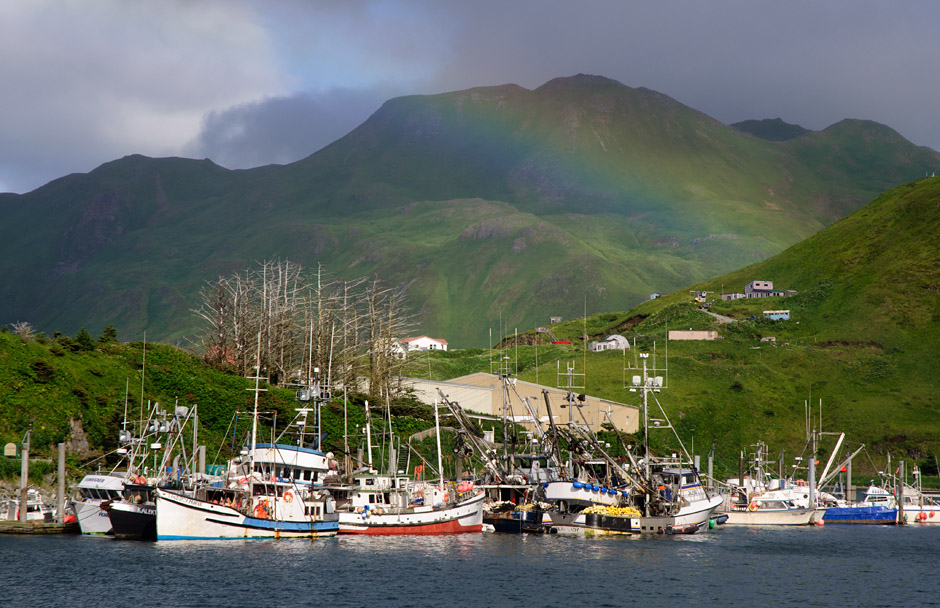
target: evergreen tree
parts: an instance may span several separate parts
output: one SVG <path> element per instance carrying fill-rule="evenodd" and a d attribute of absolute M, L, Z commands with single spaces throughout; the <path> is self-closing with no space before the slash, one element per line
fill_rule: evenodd
<path fill-rule="evenodd" d="M 83 326 L 75 336 L 75 342 L 79 350 L 90 351 L 95 349 L 95 342 L 93 336 Z"/>
<path fill-rule="evenodd" d="M 105 344 L 117 341 L 117 331 L 113 325 L 109 323 L 105 327 L 101 334 L 98 338 L 99 343 Z"/>

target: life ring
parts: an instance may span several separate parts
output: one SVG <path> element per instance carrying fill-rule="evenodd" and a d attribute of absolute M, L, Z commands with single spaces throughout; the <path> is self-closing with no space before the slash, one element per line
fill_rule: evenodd
<path fill-rule="evenodd" d="M 293 493 L 289 490 L 285 490 L 282 496 L 284 502 L 288 503 L 292 502 L 293 498 Z"/>
<path fill-rule="evenodd" d="M 752 501 L 748 506 L 748 510 L 752 512 L 756 511 L 757 510 L 759 506 L 757 502 L 756 501 Z"/>

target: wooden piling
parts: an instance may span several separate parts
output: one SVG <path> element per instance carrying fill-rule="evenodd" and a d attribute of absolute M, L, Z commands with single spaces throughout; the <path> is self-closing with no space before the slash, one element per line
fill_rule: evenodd
<path fill-rule="evenodd" d="M 65 505 L 66 501 L 65 492 L 65 443 L 59 442 L 58 446 L 57 491 L 57 502 L 56 521 L 63 524 L 65 516 Z"/>

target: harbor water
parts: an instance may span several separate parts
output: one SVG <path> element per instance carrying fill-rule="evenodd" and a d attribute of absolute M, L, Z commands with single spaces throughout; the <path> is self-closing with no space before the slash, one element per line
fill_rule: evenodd
<path fill-rule="evenodd" d="M 341 537 L 310 541 L 191 541 L 151 543 L 76 536 L 38 537 L 0 536 L 0 606 L 223 606 L 227 608 L 267 606 L 318 606 L 323 608 L 353 606 L 626 606 L 931 606 L 940 605 L 940 526 L 902 526 L 841 526 L 774 528 L 724 528 L 683 537 L 586 537 L 480 534 L 437 537 Z"/>

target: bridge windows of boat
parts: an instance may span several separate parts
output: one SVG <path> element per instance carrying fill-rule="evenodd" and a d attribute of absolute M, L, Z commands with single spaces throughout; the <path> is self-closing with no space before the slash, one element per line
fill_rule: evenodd
<path fill-rule="evenodd" d="M 110 490 L 98 488 L 81 488 L 80 493 L 82 499 L 103 500 L 121 500 L 121 492 L 114 490 Z"/>
<path fill-rule="evenodd" d="M 266 484 L 260 483 L 254 485 L 253 496 L 278 496 L 278 489 L 276 485 L 272 484 Z"/>

